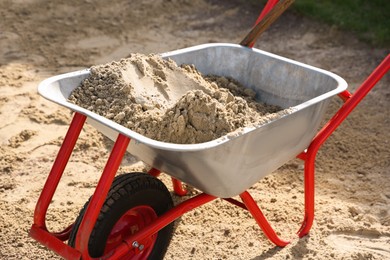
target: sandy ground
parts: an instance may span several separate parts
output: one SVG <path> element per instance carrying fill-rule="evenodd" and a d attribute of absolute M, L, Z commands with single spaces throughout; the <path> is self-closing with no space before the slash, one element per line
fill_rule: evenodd
<path fill-rule="evenodd" d="M 208 42 L 239 42 L 254 22 L 261 7 L 245 4 L 241 1 L 198 0 L 144 1 L 91 1 L 5 0 L 0 2 L 0 152 L 0 259 L 55 259 L 59 258 L 27 236 L 33 220 L 33 209 L 71 119 L 71 112 L 42 98 L 37 93 L 37 84 L 44 78 L 125 57 L 132 52 L 157 53 Z M 302 162 L 293 160 L 253 186 L 250 191 L 280 235 L 286 238 L 293 237 L 292 243 L 284 248 L 277 248 L 267 240 L 248 213 L 219 200 L 195 210 L 182 217 L 167 253 L 166 259 L 330 259 L 390 259 L 390 117 L 390 78 L 388 74 L 355 110 L 325 144 L 319 152 L 316 167 L 316 220 L 309 235 L 300 239 L 294 237 L 303 216 Z M 255 47 L 334 72 L 348 81 L 350 90 L 354 91 L 389 51 L 372 47 L 360 42 L 351 34 L 287 13 L 276 22 L 261 38 Z M 48 213 L 48 225 L 51 230 L 59 230 L 74 220 L 82 206 L 92 193 L 113 144 L 89 126 L 85 126 Z M 119 172 L 124 172 L 143 167 L 127 154 Z M 329 109 L 328 118 L 335 113 L 341 102 L 336 98 Z M 161 178 L 171 188 L 168 177 Z M 173 195 L 177 203 L 181 199 Z"/>

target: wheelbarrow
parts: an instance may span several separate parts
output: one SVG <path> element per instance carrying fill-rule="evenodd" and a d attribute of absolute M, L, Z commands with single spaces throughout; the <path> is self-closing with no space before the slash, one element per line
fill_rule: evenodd
<path fill-rule="evenodd" d="M 250 212 L 269 240 L 282 248 L 290 242 L 280 238 L 273 229 L 247 189 L 294 157 L 304 160 L 305 215 L 297 236 L 305 236 L 310 231 L 314 218 L 314 180 L 315 158 L 318 150 L 325 141 L 390 68 L 389 54 L 353 95 L 346 90 L 347 84 L 342 78 L 330 72 L 257 49 L 252 48 L 255 38 L 248 37 L 241 45 L 221 43 L 199 45 L 162 54 L 162 58 L 170 58 L 179 64 L 194 64 L 201 73 L 232 77 L 255 92 L 260 101 L 286 108 L 292 107 L 292 113 L 258 127 L 246 127 L 239 136 L 226 135 L 208 142 L 197 144 L 175 144 L 156 141 L 139 134 L 116 123 L 67 101 L 70 94 L 89 74 L 88 69 L 51 77 L 40 83 L 38 90 L 41 95 L 49 100 L 74 111 L 74 116 L 37 203 L 34 215 L 34 222 L 30 231 L 30 236 L 66 259 L 162 259 L 167 249 L 173 232 L 174 221 L 185 213 L 209 202 L 219 198 Z M 81 211 L 74 224 L 57 233 L 50 232 L 46 226 L 46 213 L 83 126 L 86 121 L 115 142 L 105 167 L 93 195 Z M 126 151 L 152 167 L 148 173 L 134 173 L 115 176 Z M 188 192 L 183 188 L 183 182 L 202 192 L 174 206 L 171 196 L 165 185 L 156 177 L 162 172 L 171 176 L 175 193 L 181 197 Z M 318 131 L 331 98 L 337 95 L 345 102 L 333 117 Z M 231 198 L 238 195 L 242 201 Z"/>

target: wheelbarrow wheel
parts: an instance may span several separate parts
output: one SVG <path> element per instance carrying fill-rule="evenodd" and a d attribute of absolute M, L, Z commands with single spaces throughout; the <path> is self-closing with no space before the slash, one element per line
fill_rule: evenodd
<path fill-rule="evenodd" d="M 158 179 L 145 173 L 129 173 L 120 175 L 115 178 L 91 234 L 88 245 L 89 253 L 92 257 L 99 257 L 109 252 L 122 243 L 123 239 L 143 228 L 149 224 L 159 216 L 173 207 L 173 202 L 169 192 L 164 184 Z M 172 237 L 174 223 L 172 222 L 156 234 L 142 241 L 137 241 L 140 246 L 127 254 L 121 259 L 163 259 Z M 88 205 L 89 200 L 84 206 L 76 220 L 68 242 L 70 246 L 75 247 L 76 235 Z"/>

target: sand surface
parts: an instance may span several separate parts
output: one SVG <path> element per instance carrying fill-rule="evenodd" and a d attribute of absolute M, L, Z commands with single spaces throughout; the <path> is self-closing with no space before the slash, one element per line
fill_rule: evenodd
<path fill-rule="evenodd" d="M 61 259 L 27 236 L 32 223 L 34 207 L 72 117 L 69 111 L 40 97 L 37 93 L 37 84 L 47 77 L 121 59 L 132 53 L 158 53 L 209 42 L 240 42 L 256 19 L 261 6 L 237 1 L 190 1 L 184 0 L 162 1 L 86 1 L 8 0 L 0 2 L 0 153 L 0 259 Z M 292 238 L 292 243 L 284 248 L 277 248 L 267 240 L 249 214 L 221 200 L 217 200 L 191 212 L 182 217 L 166 255 L 166 259 L 390 259 L 390 253 L 390 117 L 390 80 L 388 74 L 359 105 L 320 149 L 316 165 L 316 219 L 310 234 L 300 239 L 294 237 L 303 217 L 302 161 L 291 160 L 273 174 L 261 180 L 249 190 L 279 234 L 285 238 Z M 374 48 L 361 42 L 349 33 L 305 19 L 292 13 L 286 13 L 260 39 L 255 47 L 334 72 L 348 81 L 350 90 L 354 91 L 376 66 L 388 53 L 389 49 Z M 86 124 L 48 211 L 47 222 L 49 229 L 58 231 L 74 221 L 79 211 L 92 193 L 112 147 L 112 142 L 98 133 L 90 126 Z M 127 154 L 124 159 L 119 172 L 141 170 L 146 167 Z M 326 117 L 333 115 L 342 102 L 334 98 Z M 171 190 L 170 178 L 164 175 L 161 178 Z M 172 195 L 175 203 L 185 199 Z M 190 196 L 199 192 L 190 188 Z"/>
<path fill-rule="evenodd" d="M 211 141 L 228 134 L 230 138 L 236 135 L 246 127 L 258 127 L 281 116 L 288 114 L 291 108 L 284 109 L 280 107 L 256 101 L 256 93 L 251 89 L 247 88 L 232 78 L 213 75 L 203 75 L 191 64 L 185 64 L 178 66 L 172 59 L 164 60 L 159 55 L 132 53 L 129 58 L 91 67 L 89 76 L 78 85 L 72 92 L 68 100 L 77 105 L 107 118 L 136 132 L 152 139 L 168 143 L 191 144 Z"/>

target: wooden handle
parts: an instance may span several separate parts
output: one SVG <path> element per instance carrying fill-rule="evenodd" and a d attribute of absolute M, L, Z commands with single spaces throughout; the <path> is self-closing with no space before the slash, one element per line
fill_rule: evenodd
<path fill-rule="evenodd" d="M 254 44 L 258 37 L 277 19 L 294 1 L 295 0 L 280 0 L 264 17 L 260 22 L 255 25 L 252 29 L 240 43 L 240 45 L 246 46 L 249 47 Z"/>

